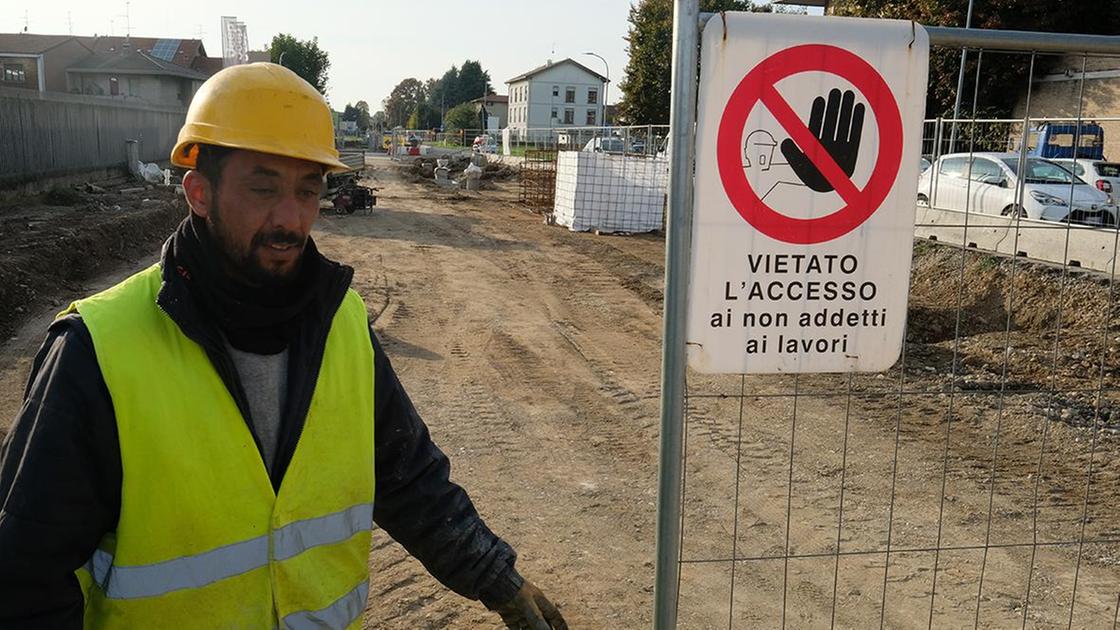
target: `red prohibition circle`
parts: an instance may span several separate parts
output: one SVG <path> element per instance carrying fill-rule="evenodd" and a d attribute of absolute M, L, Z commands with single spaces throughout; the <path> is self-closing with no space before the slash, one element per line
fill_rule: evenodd
<path fill-rule="evenodd" d="M 847 50 L 830 45 L 807 44 L 791 47 L 773 54 L 750 71 L 731 94 L 720 120 L 716 148 L 718 169 L 725 193 L 739 214 L 756 229 L 774 239 L 793 244 L 814 244 L 829 241 L 844 235 L 861 225 L 879 208 L 893 186 L 900 167 L 903 141 L 901 114 L 889 86 L 870 64 Z M 768 206 L 751 187 L 742 166 L 742 143 L 746 120 L 756 105 L 767 106 L 781 123 L 781 116 L 765 101 L 789 107 L 773 86 L 782 79 L 804 72 L 825 72 L 841 77 L 855 86 L 867 101 L 877 123 L 879 146 L 872 174 L 862 190 L 849 182 L 844 207 L 828 215 L 811 219 L 804 219 L 787 216 Z M 823 172 L 828 165 L 817 161 L 824 150 L 814 151 L 798 142 L 799 146 Z M 804 133 L 809 133 L 804 123 L 797 119 Z"/>

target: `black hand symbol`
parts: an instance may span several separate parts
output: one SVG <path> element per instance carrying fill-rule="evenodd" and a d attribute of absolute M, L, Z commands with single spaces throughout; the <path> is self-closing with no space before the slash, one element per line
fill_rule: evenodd
<path fill-rule="evenodd" d="M 849 90 L 842 93 L 839 89 L 832 89 L 828 95 L 827 108 L 824 97 L 817 97 L 813 102 L 808 130 L 820 140 L 821 145 L 833 158 L 839 167 L 850 177 L 854 171 L 860 144 L 865 111 L 864 104 L 854 104 L 855 94 Z M 828 192 L 834 189 L 817 167 L 792 139 L 785 139 L 781 145 L 781 150 L 794 172 L 805 185 L 817 192 Z"/>

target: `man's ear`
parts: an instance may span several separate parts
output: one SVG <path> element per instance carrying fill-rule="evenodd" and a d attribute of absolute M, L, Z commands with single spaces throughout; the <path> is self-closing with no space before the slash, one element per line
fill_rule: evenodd
<path fill-rule="evenodd" d="M 185 198 L 192 211 L 200 217 L 205 219 L 209 217 L 213 195 L 213 189 L 211 183 L 205 175 L 195 170 L 189 170 L 184 177 L 183 184 Z"/>

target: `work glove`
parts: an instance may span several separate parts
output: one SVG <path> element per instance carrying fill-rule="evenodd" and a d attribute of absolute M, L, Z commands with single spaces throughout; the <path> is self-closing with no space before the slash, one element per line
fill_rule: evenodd
<path fill-rule="evenodd" d="M 489 608 L 498 613 L 502 620 L 510 630 L 568 630 L 568 626 L 558 610 L 536 586 L 526 580 L 515 596 L 509 601 L 504 604 Z"/>

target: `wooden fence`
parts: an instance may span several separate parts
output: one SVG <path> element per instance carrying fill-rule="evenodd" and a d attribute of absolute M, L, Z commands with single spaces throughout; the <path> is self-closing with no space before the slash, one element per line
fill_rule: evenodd
<path fill-rule="evenodd" d="M 126 165 L 126 140 L 139 140 L 140 159 L 147 162 L 163 162 L 167 160 L 185 116 L 186 109 L 136 104 L 97 97 L 59 93 L 45 93 L 9 88 L 0 88 L 0 187 L 13 186 L 39 178 L 70 174 L 87 170 Z"/>

